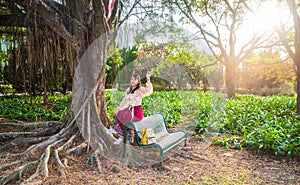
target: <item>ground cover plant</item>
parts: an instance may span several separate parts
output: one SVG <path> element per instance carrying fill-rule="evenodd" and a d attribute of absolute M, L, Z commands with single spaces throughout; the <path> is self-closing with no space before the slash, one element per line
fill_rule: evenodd
<path fill-rule="evenodd" d="M 232 99 L 225 99 L 223 95 L 210 92 L 203 92 L 187 91 L 183 92 L 171 91 L 164 91 L 160 92 L 155 92 L 149 97 L 144 98 L 143 102 L 144 112 L 146 116 L 158 112 L 162 113 L 165 117 L 167 125 L 171 128 L 181 124 L 187 124 L 187 128 L 192 130 L 200 139 L 205 134 L 212 132 L 214 139 L 213 144 L 225 147 L 241 148 L 245 147 L 254 149 L 258 152 L 263 150 L 271 151 L 279 156 L 284 156 L 299 155 L 300 151 L 300 119 L 296 112 L 295 108 L 296 102 L 295 97 L 279 96 L 273 96 L 263 97 L 251 95 L 238 95 Z M 71 95 L 54 94 L 56 95 L 49 95 L 49 104 L 43 106 L 43 96 L 32 97 L 18 96 L 11 96 L 1 97 L 0 106 L 0 118 L 8 120 L 19 120 L 27 122 L 56 120 L 63 120 L 67 113 L 67 108 L 71 99 Z M 106 91 L 107 113 L 112 120 L 114 111 L 124 94 L 118 91 Z"/>
<path fill-rule="evenodd" d="M 154 110 L 166 115 L 166 122 L 169 127 L 175 126 L 178 122 L 182 121 L 180 117 L 185 116 L 190 117 L 186 114 L 194 114 L 198 115 L 192 124 L 195 132 L 199 137 L 203 137 L 203 134 L 209 132 L 216 132 L 214 138 L 213 144 L 218 144 L 224 147 L 229 147 L 240 148 L 245 147 L 254 149 L 258 152 L 262 150 L 273 151 L 276 155 L 289 157 L 294 154 L 297 155 L 300 153 L 300 118 L 296 113 L 296 101 L 295 97 L 280 96 L 282 95 L 264 97 L 252 95 L 238 95 L 232 99 L 225 99 L 223 95 L 211 92 L 178 92 L 172 91 L 164 92 L 156 92 L 149 97 L 145 98 L 143 105 L 146 115 L 150 115 Z M 108 102 L 108 111 L 111 117 L 113 114 L 114 108 L 119 100 L 112 97 L 122 97 L 122 94 L 107 92 Z M 182 104 L 185 103 L 189 111 L 185 111 Z M 185 101 L 192 100 L 188 103 Z M 190 98 L 183 98 L 185 96 Z"/>
<path fill-rule="evenodd" d="M 235 137 L 224 139 L 230 141 L 240 148 L 244 144 L 253 147 L 258 151 L 265 150 L 273 150 L 278 156 L 287 155 L 288 159 L 293 154 L 300 154 L 300 117 L 296 113 L 296 97 L 276 96 L 261 97 L 252 95 L 238 95 L 235 99 L 227 100 L 226 107 L 226 116 L 223 123 L 220 123 L 220 131 L 230 133 Z"/>
<path fill-rule="evenodd" d="M 102 174 L 87 164 L 90 154 L 76 155 L 70 158 L 67 178 L 61 177 L 54 174 L 45 179 L 36 179 L 32 184 L 78 184 L 79 181 L 86 184 L 218 184 L 299 184 L 299 119 L 295 112 L 295 97 L 276 96 L 268 97 L 262 97 L 250 95 L 238 95 L 233 99 L 227 99 L 221 94 L 210 92 L 182 91 L 167 91 L 159 92 L 155 91 L 151 96 L 144 99 L 143 104 L 145 115 L 150 115 L 155 112 L 159 112 L 165 115 L 167 124 L 170 128 L 187 126 L 183 129 L 189 129 L 194 136 L 189 137 L 187 146 L 163 162 L 166 166 L 165 171 L 149 167 L 139 168 L 130 167 L 108 160 L 101 160 L 102 166 Z M 72 96 L 68 95 L 49 95 L 49 105 L 44 105 L 42 95 L 34 98 L 18 96 L 2 97 L 0 105 L 1 122 L 6 123 L 13 119 L 29 122 L 48 120 L 54 119 L 48 116 L 52 114 L 59 120 L 64 120 L 64 115 L 68 112 L 67 108 Z M 106 91 L 107 112 L 111 120 L 115 109 L 125 92 L 111 91 Z M 22 150 L 21 146 L 12 143 L 8 149 L 10 152 Z M 20 115 L 28 113 L 28 121 L 24 117 L 17 117 L 18 110 Z M 0 168 L 8 162 L 0 157 Z M 3 146 L 0 155 L 8 156 Z"/>
<path fill-rule="evenodd" d="M 48 96 L 48 102 L 45 106 L 43 96 L 36 96 L 14 95 L 8 95 L 0 97 L 0 118 L 4 119 L 24 121 L 25 122 L 50 121 L 61 121 L 66 118 L 68 107 L 70 103 L 71 98 L 71 94 L 65 94 L 67 95 L 59 94 L 53 94 Z"/>

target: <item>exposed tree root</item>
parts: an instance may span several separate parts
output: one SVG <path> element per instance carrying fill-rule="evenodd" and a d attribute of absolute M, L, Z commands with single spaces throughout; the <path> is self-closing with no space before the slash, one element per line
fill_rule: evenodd
<path fill-rule="evenodd" d="M 59 122 L 47 122 L 45 123 L 33 123 L 29 124 L 13 123 L 0 123 L 0 130 L 5 131 L 5 132 L 0 133 L 0 142 L 5 142 L 13 140 L 20 138 L 24 139 L 25 138 L 31 137 L 32 138 L 49 136 L 54 134 L 58 132 L 59 131 L 62 124 Z"/>
<path fill-rule="evenodd" d="M 9 172 L 4 176 L 3 175 L 0 184 L 4 185 L 14 181 L 20 180 L 24 183 L 29 182 L 33 180 L 38 177 L 42 177 L 45 178 L 49 176 L 49 165 L 54 165 L 61 176 L 65 176 L 66 174 L 65 170 L 68 166 L 68 155 L 75 153 L 79 154 L 87 147 L 87 143 L 83 143 L 75 147 L 70 149 L 73 145 L 76 138 L 78 138 L 79 134 L 75 134 L 77 126 L 74 124 L 67 125 L 58 132 L 50 137 L 26 138 L 24 139 L 34 144 L 29 147 L 28 149 L 23 152 L 16 154 L 8 154 L 7 156 L 3 156 L 2 161 L 16 161 L 11 163 L 0 166 L 0 173 L 1 173 L 10 168 L 16 166 L 18 166 Z M 6 144 L 5 147 L 1 147 L 3 150 L 8 147 L 18 144 L 22 142 L 20 139 L 16 139 Z M 2 135 L 9 135 L 9 133 L 2 133 Z M 60 158 L 60 153 L 62 153 L 63 159 Z M 14 138 L 14 136 L 9 136 L 9 138 Z M 20 160 L 15 160 L 18 156 Z M 36 157 L 39 155 L 41 157 Z M 17 165 L 23 164 L 20 166 Z M 13 135 L 17 133 L 13 133 Z M 44 151 L 41 153 L 39 152 Z M 24 181 L 22 180 L 27 179 Z"/>
<path fill-rule="evenodd" d="M 19 160 L 17 161 L 15 161 L 11 163 L 2 165 L 1 167 L 0 165 L 0 171 L 3 171 L 11 167 L 19 164 L 23 162 Z"/>
<path fill-rule="evenodd" d="M 64 170 L 66 167 L 61 161 L 59 157 L 58 152 L 57 150 L 54 150 L 54 156 L 56 164 L 58 169 L 57 170 L 59 171 L 60 175 L 64 177 L 66 175 Z"/>
<path fill-rule="evenodd" d="M 69 168 L 68 164 L 68 160 L 67 157 L 65 158 L 63 163 L 66 168 Z"/>
<path fill-rule="evenodd" d="M 16 122 L 10 122 L 0 123 L 0 130 L 2 130 L 2 132 L 0 132 L 0 142 L 2 142 L 0 149 L 0 151 L 1 151 L 13 148 L 16 149 L 16 147 L 22 146 L 23 148 L 26 147 L 30 146 L 30 145 L 42 142 L 46 140 L 52 135 L 53 135 L 59 131 L 62 124 L 61 122 L 52 122 L 30 123 L 25 123 L 18 121 Z"/>
<path fill-rule="evenodd" d="M 51 136 L 50 138 L 43 142 L 33 145 L 26 150 L 23 154 L 25 155 L 25 158 L 36 157 L 36 154 L 35 154 L 37 150 L 44 148 L 52 144 L 61 138 L 66 137 L 69 135 L 71 135 L 73 131 L 77 128 L 75 124 L 73 123 L 70 124 L 63 128 L 57 133 L 56 134 Z"/>
<path fill-rule="evenodd" d="M 103 154 L 103 148 L 101 144 L 100 143 L 98 149 L 93 152 L 93 153 L 89 158 L 87 162 L 87 164 L 89 167 L 93 167 L 96 162 L 96 164 L 97 168 L 99 173 L 102 173 L 102 168 L 101 163 L 99 159 L 99 155 Z"/>
<path fill-rule="evenodd" d="M 61 139 L 59 140 L 54 143 L 47 146 L 45 151 L 44 154 L 44 155 L 41 162 L 41 164 L 42 162 L 41 167 L 43 171 L 43 175 L 46 177 L 48 177 L 49 173 L 48 166 L 48 162 L 50 157 L 51 147 L 52 147 L 61 142 L 65 140 L 63 139 Z"/>
<path fill-rule="evenodd" d="M 66 151 L 67 156 L 68 155 L 72 155 L 74 154 L 78 155 L 82 154 L 85 148 L 87 148 L 87 144 L 85 143 L 83 143 L 79 145 Z"/>
<path fill-rule="evenodd" d="M 23 138 L 34 137 L 42 137 L 52 135 L 57 132 L 57 129 L 45 129 L 47 130 L 36 132 L 12 132 L 4 133 L 0 133 L 0 142 L 8 141 L 11 140 L 19 138 Z"/>
<path fill-rule="evenodd" d="M 1 179 L 1 184 L 4 185 L 11 181 L 15 180 L 16 179 L 22 179 L 22 177 L 23 173 L 24 173 L 31 170 L 33 168 L 37 166 L 38 164 L 38 160 L 34 161 L 27 163 L 24 165 L 20 166 L 16 168 L 6 175 Z"/>
<path fill-rule="evenodd" d="M 75 140 L 76 135 L 73 135 L 67 142 L 60 147 L 55 150 L 54 149 L 54 154 L 55 162 L 58 168 L 58 170 L 61 176 L 65 176 L 65 172 L 64 169 L 69 166 L 67 166 L 67 161 L 68 160 L 64 159 L 64 163 L 61 162 L 59 155 L 59 151 L 61 151 L 71 146 L 73 142 L 74 138 Z"/>
<path fill-rule="evenodd" d="M 50 136 L 45 136 L 47 137 L 42 137 L 26 138 L 20 138 L 13 140 L 6 144 L 2 147 L 0 147 L 0 151 L 7 150 L 9 148 L 11 149 L 26 148 L 34 144 L 42 142 L 50 138 L 48 137 Z"/>
<path fill-rule="evenodd" d="M 21 132 L 32 131 L 40 129 L 51 128 L 58 126 L 61 126 L 62 124 L 61 122 L 55 121 L 42 122 L 36 123 L 24 123 L 20 121 L 16 121 L 14 122 L 0 122 L 0 130 L 5 130 L 7 133 L 8 131 Z"/>

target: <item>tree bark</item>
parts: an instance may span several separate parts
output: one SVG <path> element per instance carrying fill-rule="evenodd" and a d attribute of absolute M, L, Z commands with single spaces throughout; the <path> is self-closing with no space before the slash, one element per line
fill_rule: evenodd
<path fill-rule="evenodd" d="M 299 71 L 300 67 L 300 59 L 298 59 L 299 62 L 298 63 L 296 71 L 296 79 L 297 77 L 296 82 L 296 90 L 297 94 L 296 101 L 296 109 L 298 114 L 300 114 L 300 69 Z"/>
<path fill-rule="evenodd" d="M 227 97 L 230 98 L 234 97 L 235 95 L 235 79 L 236 81 L 235 76 L 236 71 L 235 73 L 235 67 L 232 65 L 229 66 L 226 66 L 225 71 L 225 80 L 227 91 Z"/>
<path fill-rule="evenodd" d="M 294 51 L 287 42 L 287 38 L 286 33 L 283 27 L 282 28 L 281 30 L 278 30 L 278 33 L 287 51 L 297 67 L 296 72 L 297 80 L 297 89 L 296 87 L 297 95 L 297 103 L 296 105 L 297 113 L 300 114 L 300 68 L 300 24 L 300 20 L 299 15 L 297 11 L 297 6 L 295 0 L 288 0 L 286 1 L 289 8 L 289 10 L 293 17 L 294 27 L 295 31 L 294 40 Z"/>

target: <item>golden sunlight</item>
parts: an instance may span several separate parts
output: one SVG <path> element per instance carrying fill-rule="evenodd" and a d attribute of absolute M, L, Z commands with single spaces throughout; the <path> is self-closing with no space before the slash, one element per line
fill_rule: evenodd
<path fill-rule="evenodd" d="M 267 2 L 263 4 L 262 4 L 258 10 L 254 12 L 249 15 L 249 20 L 254 32 L 267 31 L 271 31 L 275 29 L 279 24 L 279 14 L 275 5 L 271 2 Z"/>
<path fill-rule="evenodd" d="M 242 27 L 236 34 L 240 36 L 236 46 L 237 50 L 243 47 L 246 42 L 247 44 L 252 37 L 249 35 L 254 34 L 252 35 L 259 33 L 263 34 L 269 32 L 269 33 L 275 31 L 276 27 L 278 27 L 283 18 L 284 19 L 285 19 L 289 17 L 288 15 L 277 7 L 276 6 L 276 2 L 270 0 L 261 4 L 259 8 L 255 9 L 256 11 L 252 12 L 247 15 Z M 282 9 L 281 6 L 280 9 Z M 283 16 L 285 17 L 280 17 Z"/>

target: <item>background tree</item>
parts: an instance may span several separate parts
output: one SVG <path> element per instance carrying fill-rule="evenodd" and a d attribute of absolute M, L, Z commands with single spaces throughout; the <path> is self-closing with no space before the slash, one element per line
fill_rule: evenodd
<path fill-rule="evenodd" d="M 195 0 L 191 1 L 183 0 L 182 1 L 176 0 L 174 3 L 180 11 L 199 31 L 201 35 L 201 39 L 203 39 L 210 49 L 217 61 L 224 65 L 225 69 L 225 80 L 228 98 L 235 96 L 236 82 L 236 77 L 238 73 L 240 63 L 252 53 L 256 49 L 262 46 L 262 44 L 270 38 L 265 33 L 261 32 L 248 33 L 247 36 L 237 34 L 243 28 L 249 8 L 250 7 L 254 9 L 260 6 L 261 1 L 250 1 L 251 4 L 246 4 L 246 2 L 242 0 L 230 1 L 226 0 L 222 1 L 214 0 L 215 1 L 203 0 Z M 246 41 L 242 43 L 240 47 L 237 45 L 246 38 Z"/>
<path fill-rule="evenodd" d="M 293 19 L 293 24 L 292 31 L 290 31 L 291 28 L 284 22 L 277 20 L 281 23 L 279 28 L 277 30 L 280 40 L 285 48 L 288 54 L 292 59 L 296 66 L 296 81 L 297 103 L 296 108 L 299 115 L 300 111 L 300 70 L 299 72 L 300 66 L 300 25 L 299 12 L 298 14 L 299 9 L 299 5 L 297 1 L 293 0 L 287 0 L 278 4 L 278 7 L 284 6 L 283 2 L 286 2 L 291 15 Z M 290 34 L 293 31 L 294 35 Z M 279 7 L 278 10 L 280 10 Z"/>
<path fill-rule="evenodd" d="M 138 59 L 152 58 L 154 57 L 158 60 L 154 73 L 154 88 L 161 89 L 165 88 L 158 86 L 164 84 L 163 80 L 165 79 L 169 79 L 168 82 L 169 89 L 179 88 L 180 89 L 194 89 L 195 87 L 199 88 L 199 87 L 205 90 L 209 87 L 208 81 L 205 75 L 209 75 L 215 68 L 213 60 L 212 56 L 203 51 L 200 51 L 195 48 L 193 44 L 182 41 L 183 42 L 171 42 L 157 44 L 153 44 L 141 43 L 140 48 L 137 53 L 138 55 Z M 179 76 L 172 76 L 175 74 L 170 71 L 178 69 L 179 67 L 181 71 L 174 73 Z M 155 74 L 164 78 L 164 79 L 156 79 Z M 184 78 L 185 75 L 187 75 L 189 79 Z"/>
<path fill-rule="evenodd" d="M 294 88 L 295 81 L 294 66 L 293 62 L 288 58 L 285 60 L 281 59 L 280 51 L 273 49 L 269 49 L 267 50 L 263 50 L 257 53 L 252 55 L 247 59 L 246 58 L 242 64 L 238 81 L 240 87 L 246 88 L 250 92 L 254 94 L 267 95 L 277 94 L 279 93 L 288 95 L 292 95 L 295 93 Z"/>
<path fill-rule="evenodd" d="M 134 46 L 126 48 L 122 48 L 122 49 L 116 47 L 112 47 L 110 52 L 109 53 L 109 54 L 106 66 L 106 88 L 112 88 L 114 82 L 119 72 L 123 67 L 128 65 L 132 62 L 137 58 L 137 49 L 138 51 L 137 45 L 134 45 Z M 127 74 L 129 75 L 125 78 L 128 79 L 130 75 L 131 74 Z"/>
<path fill-rule="evenodd" d="M 194 85 L 197 87 L 199 87 L 205 91 L 208 90 L 210 84 L 208 83 L 207 76 L 208 75 L 215 69 L 215 64 L 217 64 L 213 62 L 213 57 L 205 52 L 206 51 L 200 51 L 196 50 L 194 46 L 190 43 L 184 42 L 179 42 L 177 43 L 170 43 L 168 44 L 166 50 L 170 53 L 166 56 L 166 60 L 165 62 L 167 66 L 170 65 L 176 64 L 181 66 L 188 75 L 192 81 L 191 85 L 190 83 L 192 89 L 194 89 Z"/>

